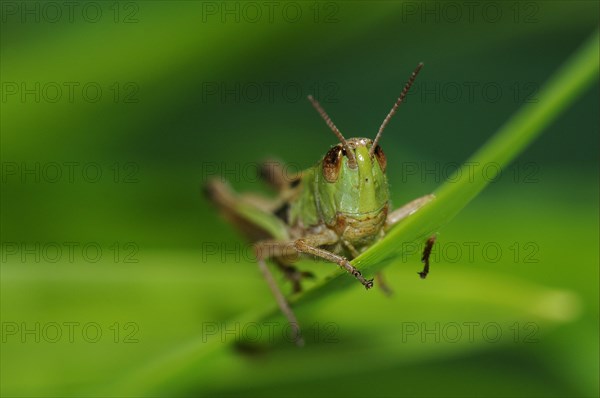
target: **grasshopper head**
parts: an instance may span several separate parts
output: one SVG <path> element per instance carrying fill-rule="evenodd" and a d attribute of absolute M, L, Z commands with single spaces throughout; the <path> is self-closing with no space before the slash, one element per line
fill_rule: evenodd
<path fill-rule="evenodd" d="M 318 190 L 324 206 L 328 207 L 331 212 L 353 215 L 365 214 L 379 211 L 388 203 L 389 195 L 385 173 L 386 165 L 386 159 L 382 149 L 378 145 L 371 153 L 372 141 L 367 138 L 352 138 L 347 141 L 347 146 L 339 144 L 331 148 L 323 158 L 320 165 Z"/>
<path fill-rule="evenodd" d="M 367 138 L 352 138 L 347 141 L 317 101 L 311 95 L 308 98 L 330 128 L 338 138 L 340 143 L 329 150 L 321 162 L 317 188 L 321 201 L 321 210 L 328 219 L 339 213 L 356 216 L 380 212 L 388 202 L 389 195 L 385 173 L 386 165 L 386 159 L 382 149 L 378 144 L 384 129 L 405 97 L 423 65 L 421 62 L 413 72 L 397 100 L 381 125 L 377 134 L 373 141 Z"/>

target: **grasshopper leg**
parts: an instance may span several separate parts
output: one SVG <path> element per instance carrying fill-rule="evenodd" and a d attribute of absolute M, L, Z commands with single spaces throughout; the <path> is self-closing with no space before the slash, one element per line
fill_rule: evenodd
<path fill-rule="evenodd" d="M 259 170 L 261 176 L 271 187 L 280 192 L 289 188 L 290 185 L 297 177 L 296 173 L 292 173 L 287 170 L 282 163 L 276 160 L 267 160 L 262 163 Z"/>
<path fill-rule="evenodd" d="M 375 278 L 377 282 L 377 284 L 380 288 L 383 293 L 387 296 L 391 296 L 393 295 L 393 291 L 386 282 L 382 271 L 376 273 Z"/>
<path fill-rule="evenodd" d="M 264 240 L 255 244 L 255 250 L 258 264 L 282 312 L 288 320 L 292 328 L 296 342 L 299 346 L 303 344 L 300 331 L 297 320 L 292 310 L 265 263 L 265 259 L 273 258 L 277 261 L 283 258 L 288 259 L 294 255 L 299 255 L 300 253 L 309 254 L 329 261 L 337 264 L 351 274 L 363 284 L 367 290 L 373 286 L 373 279 L 366 280 L 359 270 L 354 267 L 346 258 L 319 247 L 336 243 L 339 239 L 333 231 L 327 230 L 319 234 L 309 235 L 299 239 L 288 241 Z"/>
<path fill-rule="evenodd" d="M 420 275 L 421 279 L 425 279 L 427 276 L 429 272 L 429 266 L 430 268 L 429 260 L 432 249 L 434 244 L 436 240 L 436 236 L 434 235 L 429 238 L 426 242 L 424 250 L 422 256 L 421 260 L 424 264 L 424 267 L 422 271 L 417 273 Z"/>
<path fill-rule="evenodd" d="M 385 229 L 388 230 L 393 226 L 407 217 L 414 213 L 422 207 L 428 203 L 435 199 L 435 195 L 429 194 L 418 198 L 408 203 L 400 208 L 393 211 L 387 216 Z"/>
<path fill-rule="evenodd" d="M 357 269 L 344 257 L 323 249 L 311 245 L 307 239 L 298 239 L 295 243 L 296 249 L 300 252 L 312 255 L 329 261 L 337 264 L 352 275 L 364 285 L 366 289 L 370 289 L 373 285 L 373 279 L 365 279 L 359 270 Z"/>
<path fill-rule="evenodd" d="M 294 240 L 285 242 L 279 241 L 261 241 L 256 244 L 257 252 L 267 251 L 267 257 L 263 256 L 263 258 L 286 256 L 296 253 L 302 253 L 307 254 L 330 261 L 340 266 L 357 279 L 368 289 L 373 286 L 373 279 L 368 280 L 364 278 L 359 270 L 357 269 L 344 257 L 319 247 L 321 246 L 335 244 L 339 239 L 334 231 L 326 230 L 319 234 L 315 234 Z"/>
<path fill-rule="evenodd" d="M 395 210 L 388 215 L 385 227 L 386 231 L 421 208 L 436 198 L 433 194 L 429 194 L 412 201 L 400 208 Z M 426 242 L 421 260 L 424 264 L 424 267 L 422 271 L 418 273 L 422 279 L 426 278 L 429 272 L 430 265 L 429 260 L 432 248 L 437 237 L 431 236 Z"/>
<path fill-rule="evenodd" d="M 233 213 L 237 212 L 237 207 L 241 204 L 254 207 L 258 210 L 269 213 L 281 206 L 280 200 L 270 198 L 260 195 L 251 193 L 237 194 L 231 188 L 228 183 L 216 179 L 212 179 L 205 183 L 202 188 L 205 194 L 213 203 L 222 210 L 229 213 Z"/>
<path fill-rule="evenodd" d="M 385 295 L 390 296 L 393 294 L 393 291 L 385 281 L 382 271 L 376 273 L 375 278 L 379 287 Z M 354 258 L 358 257 L 360 253 L 356 249 L 351 243 L 345 240 L 342 240 L 343 243 L 348 249 Z"/>
<path fill-rule="evenodd" d="M 285 259 L 277 257 L 272 258 L 276 264 L 281 271 L 283 275 L 292 285 L 292 293 L 295 294 L 302 292 L 302 287 L 301 283 L 304 278 L 313 278 L 316 276 L 312 273 L 307 271 L 300 271 L 294 266 L 285 261 Z"/>
<path fill-rule="evenodd" d="M 273 277 L 264 260 L 259 257 L 257 261 L 262 274 L 275 297 L 276 301 L 282 312 L 286 317 L 292 330 L 292 337 L 297 346 L 304 346 L 304 341 L 301 335 L 299 324 L 295 315 Z"/>

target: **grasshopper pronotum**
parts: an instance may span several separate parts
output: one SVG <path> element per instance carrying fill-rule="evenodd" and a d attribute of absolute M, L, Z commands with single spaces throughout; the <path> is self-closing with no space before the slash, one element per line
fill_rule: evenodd
<path fill-rule="evenodd" d="M 337 264 L 353 276 L 369 290 L 373 285 L 373 279 L 367 279 L 348 260 L 354 258 L 384 236 L 390 228 L 434 198 L 432 194 L 421 197 L 391 212 L 389 208 L 389 193 L 386 175 L 386 157 L 378 143 L 387 124 L 405 98 L 423 64 L 421 62 L 413 72 L 397 100 L 381 125 L 374 141 L 367 138 L 345 138 L 320 105 L 312 96 L 307 97 L 339 140 L 316 165 L 301 172 L 291 178 L 285 175 L 283 167 L 273 163 L 263 168 L 262 177 L 277 190 L 278 196 L 274 199 L 234 193 L 228 185 L 218 180 L 210 180 L 205 188 L 209 197 L 220 209 L 224 216 L 236 225 L 253 240 L 257 262 L 279 306 L 291 325 L 294 339 L 299 346 L 303 344 L 297 320 L 287 301 L 266 264 L 265 259 L 272 259 L 292 283 L 294 292 L 301 291 L 301 279 L 312 275 L 308 272 L 300 272 L 292 264 L 301 254 L 314 256 Z M 425 268 L 418 274 L 424 279 L 429 271 L 429 255 L 435 240 L 433 236 L 427 240 L 422 258 Z M 378 281 L 385 290 L 385 285 Z"/>

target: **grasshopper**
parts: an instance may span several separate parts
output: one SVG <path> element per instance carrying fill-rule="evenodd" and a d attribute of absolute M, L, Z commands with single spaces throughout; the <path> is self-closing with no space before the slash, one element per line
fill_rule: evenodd
<path fill-rule="evenodd" d="M 298 322 L 294 313 L 264 260 L 272 259 L 291 283 L 294 293 L 300 292 L 302 279 L 313 275 L 309 272 L 301 272 L 291 264 L 302 255 L 323 259 L 338 265 L 352 275 L 368 290 L 374 285 L 373 279 L 367 279 L 349 261 L 357 256 L 383 237 L 389 229 L 433 199 L 433 194 L 423 196 L 394 211 L 390 211 L 390 198 L 386 175 L 387 162 L 383 150 L 378 144 L 384 130 L 404 99 L 424 64 L 420 63 L 413 72 L 373 140 L 366 138 L 345 138 L 318 102 L 311 95 L 307 98 L 339 140 L 316 165 L 292 176 L 287 176 L 281 163 L 265 163 L 261 169 L 261 177 L 279 193 L 275 199 L 248 194 L 243 195 L 235 193 L 228 184 L 216 179 L 210 180 L 205 187 L 206 194 L 217 206 L 226 219 L 235 224 L 253 243 L 257 263 L 281 310 L 289 322 L 294 340 L 299 346 L 303 344 Z M 427 240 L 421 260 L 424 264 L 423 270 L 417 273 L 424 279 L 429 271 L 429 256 L 435 240 L 433 236 Z M 388 293 L 381 274 L 376 274 L 378 282 Z"/>

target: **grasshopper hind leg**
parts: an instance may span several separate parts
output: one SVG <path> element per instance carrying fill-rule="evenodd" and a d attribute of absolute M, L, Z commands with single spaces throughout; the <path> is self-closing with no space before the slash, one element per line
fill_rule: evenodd
<path fill-rule="evenodd" d="M 299 180 L 299 174 L 288 169 L 283 163 L 276 160 L 267 160 L 262 163 L 259 170 L 260 176 L 264 181 L 278 192 L 283 193 L 293 187 L 294 183 Z"/>
<path fill-rule="evenodd" d="M 235 226 L 248 238 L 252 241 L 256 241 L 275 238 L 274 234 L 263 228 L 248 218 L 248 209 L 251 208 L 255 214 L 268 214 L 273 208 L 277 208 L 279 204 L 268 199 L 254 195 L 239 195 L 227 183 L 216 179 L 207 182 L 203 187 L 204 192 L 208 199 L 215 204 L 224 217 Z M 296 318 L 274 278 L 265 261 L 266 258 L 272 258 L 277 265 L 283 272 L 284 277 L 292 282 L 292 291 L 297 292 L 301 290 L 300 280 L 304 277 L 308 277 L 311 273 L 304 273 L 297 270 L 294 266 L 290 265 L 286 256 L 263 256 L 257 253 L 256 257 L 258 266 L 275 298 L 278 305 L 290 324 L 293 338 L 297 345 L 303 345 L 304 342 L 300 334 L 300 329 Z"/>

